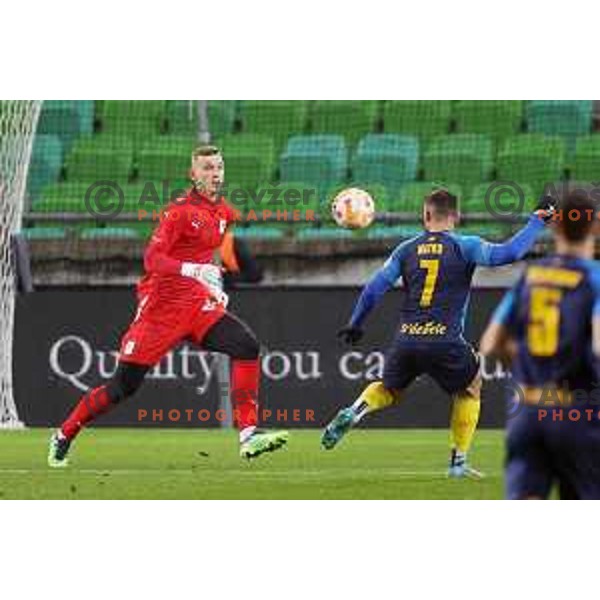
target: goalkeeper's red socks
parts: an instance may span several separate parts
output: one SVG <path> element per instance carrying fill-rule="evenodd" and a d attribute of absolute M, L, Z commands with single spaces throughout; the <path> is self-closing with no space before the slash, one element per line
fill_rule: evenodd
<path fill-rule="evenodd" d="M 234 405 L 234 413 L 242 442 L 251 435 L 257 424 L 259 377 L 260 379 L 260 364 L 258 359 L 251 360 L 233 360 L 231 376 L 232 398 Z M 107 412 L 114 406 L 107 393 L 106 386 L 101 386 L 92 390 L 83 396 L 60 428 L 63 435 L 70 440 L 74 438 L 82 428 L 98 416 Z"/>
<path fill-rule="evenodd" d="M 100 386 L 83 395 L 76 406 L 61 426 L 60 431 L 68 440 L 72 440 L 79 432 L 82 428 L 96 417 L 107 412 L 114 405 L 111 401 L 106 390 L 106 386 Z"/>
<path fill-rule="evenodd" d="M 231 380 L 231 385 L 232 391 L 231 395 L 234 406 L 234 412 L 236 423 L 240 432 L 240 441 L 243 442 L 251 435 L 256 427 L 257 422 L 258 402 L 258 393 L 260 373 L 260 364 L 258 359 L 246 360 L 235 359 L 232 361 Z"/>

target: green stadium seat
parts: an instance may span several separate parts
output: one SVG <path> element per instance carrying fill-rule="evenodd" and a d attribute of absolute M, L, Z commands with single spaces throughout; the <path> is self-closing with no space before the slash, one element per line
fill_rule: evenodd
<path fill-rule="evenodd" d="M 29 195 L 35 199 L 39 194 L 44 186 L 59 179 L 61 173 L 63 161 L 63 145 L 59 136 L 51 134 L 38 134 L 35 138 L 32 151 L 31 163 L 29 169 L 27 187 Z"/>
<path fill-rule="evenodd" d="M 258 210 L 271 210 L 275 216 L 278 210 L 284 219 L 283 211 L 287 211 L 287 221 L 282 221 L 288 224 L 297 224 L 301 221 L 293 221 L 294 215 L 297 210 L 303 222 L 309 209 L 316 216 L 320 215 L 322 205 L 318 190 L 316 186 L 300 182 L 296 183 L 288 182 L 275 185 L 267 183 L 258 186 L 256 193 L 256 198 L 262 197 L 261 202 L 249 199 L 248 208 Z"/>
<path fill-rule="evenodd" d="M 497 143 L 510 136 L 517 134 L 520 130 L 523 119 L 523 101 L 487 100 L 480 101 L 474 100 L 456 102 L 453 108 L 453 115 L 456 125 L 457 132 L 464 133 L 487 134 Z"/>
<path fill-rule="evenodd" d="M 128 225 L 131 229 L 135 229 L 137 233 L 139 239 L 146 241 L 152 236 L 155 230 L 158 225 L 158 221 L 150 221 L 146 222 L 142 222 L 134 227 L 129 224 Z"/>
<path fill-rule="evenodd" d="M 244 132 L 265 134 L 273 137 L 276 152 L 280 153 L 284 147 L 287 140 L 291 135 L 301 134 L 305 131 L 308 111 L 307 102 L 298 100 L 253 101 L 247 100 L 240 103 L 239 114 Z"/>
<path fill-rule="evenodd" d="M 332 204 L 334 199 L 337 195 L 339 193 L 345 189 L 351 187 L 362 187 L 358 185 L 349 185 L 345 183 L 340 183 L 330 186 L 324 190 L 320 187 L 321 207 L 320 215 L 325 225 L 331 225 L 335 222 L 332 213 Z"/>
<path fill-rule="evenodd" d="M 520 186 L 529 185 L 536 196 L 541 195 L 546 185 L 554 183 L 562 178 L 565 165 L 565 145 L 561 137 L 549 137 L 538 134 L 523 134 L 506 140 L 497 157 L 497 180 L 517 182 Z"/>
<path fill-rule="evenodd" d="M 593 101 L 589 100 L 535 100 L 527 103 L 527 127 L 529 132 L 561 137 L 566 141 L 567 155 L 571 158 L 574 154 L 578 136 L 587 135 L 592 131 Z"/>
<path fill-rule="evenodd" d="M 388 209 L 395 212 L 413 212 L 417 221 L 421 222 L 422 209 L 424 200 L 432 191 L 442 188 L 446 189 L 456 196 L 460 199 L 462 196 L 462 189 L 456 184 L 439 185 L 431 182 L 413 182 L 403 187 L 397 194 L 390 198 L 388 205 Z"/>
<path fill-rule="evenodd" d="M 43 188 L 38 197 L 32 204 L 32 210 L 36 210 L 37 206 L 46 207 L 40 210 L 52 211 L 52 207 L 59 207 L 55 210 L 62 210 L 61 206 L 64 204 L 71 210 L 78 212 L 85 210 L 85 200 L 86 194 L 91 184 L 76 182 L 62 182 L 48 185 Z M 81 208 L 72 209 L 72 204 L 76 204 Z"/>
<path fill-rule="evenodd" d="M 286 150 L 280 159 L 280 173 L 282 181 L 303 181 L 322 190 L 328 189 L 333 185 L 346 179 L 348 158 L 346 146 L 343 137 L 338 135 L 309 135 L 305 136 L 294 136 L 289 139 Z"/>
<path fill-rule="evenodd" d="M 183 136 L 187 136 L 193 139 L 197 137 L 199 127 L 198 100 L 167 100 L 165 103 L 165 110 L 164 117 L 167 125 L 166 125 L 169 135 Z"/>
<path fill-rule="evenodd" d="M 324 227 L 303 228 L 298 230 L 296 236 L 297 240 L 326 240 L 353 239 L 359 236 L 356 233 L 350 230 L 344 229 L 337 226 L 322 226 Z"/>
<path fill-rule="evenodd" d="M 415 236 L 422 232 L 422 227 L 414 225 L 395 225 L 391 226 L 381 225 L 373 225 L 368 228 L 366 237 L 369 239 L 403 239 Z"/>
<path fill-rule="evenodd" d="M 150 236 L 153 231 L 160 223 L 160 219 L 158 215 L 148 211 L 148 214 L 141 216 L 138 220 L 131 222 L 129 221 L 112 224 L 116 227 L 124 227 L 136 232 L 139 237 L 144 239 Z"/>
<path fill-rule="evenodd" d="M 80 116 L 80 128 L 79 130 L 80 134 L 90 134 L 94 132 L 95 110 L 94 101 L 90 100 L 84 101 L 76 101 L 76 105 Z"/>
<path fill-rule="evenodd" d="M 425 179 L 434 181 L 449 182 L 461 185 L 464 190 L 490 178 L 493 167 L 493 144 L 488 136 L 476 134 L 454 134 L 435 138 L 430 144 L 423 155 L 423 166 Z"/>
<path fill-rule="evenodd" d="M 378 101 L 366 101 L 344 100 L 339 101 L 319 100 L 314 102 L 311 121 L 311 132 L 323 134 L 330 133 L 343 135 L 347 144 L 353 146 L 364 136 L 374 131 L 378 115 Z"/>
<path fill-rule="evenodd" d="M 52 134 L 60 137 L 65 149 L 69 150 L 74 140 L 81 134 L 92 134 L 94 125 L 94 106 L 93 101 L 45 100 L 42 106 L 37 130 L 37 134 Z"/>
<path fill-rule="evenodd" d="M 462 225 L 457 229 L 457 233 L 464 235 L 477 235 L 489 240 L 502 240 L 508 238 L 512 233 L 514 228 L 510 223 L 499 222 L 473 222 Z"/>
<path fill-rule="evenodd" d="M 210 100 L 208 103 L 208 112 L 209 128 L 212 139 L 218 138 L 234 131 L 237 114 L 238 101 L 230 100 Z"/>
<path fill-rule="evenodd" d="M 132 171 L 134 155 L 134 147 L 132 141 L 128 138 L 103 134 L 99 135 L 83 136 L 76 140 L 65 162 L 68 181 L 83 181 L 88 182 L 102 180 L 115 181 L 122 185 L 128 181 Z"/>
<path fill-rule="evenodd" d="M 165 104 L 165 112 L 164 116 L 167 132 L 171 135 L 188 136 L 194 140 L 198 140 L 199 124 L 199 102 L 195 100 L 167 100 Z M 208 101 L 208 128 L 212 138 L 218 137 L 232 132 L 234 128 L 237 101 L 214 100 L 216 101 Z"/>
<path fill-rule="evenodd" d="M 188 180 L 160 180 L 158 181 L 144 181 L 123 186 L 124 202 L 122 213 L 129 213 L 137 217 L 135 221 L 124 221 L 112 224 L 116 227 L 124 227 L 136 231 L 139 237 L 147 238 L 160 221 L 161 211 L 176 197 L 181 197 L 190 187 Z"/>
<path fill-rule="evenodd" d="M 243 215 L 247 213 L 250 208 L 256 208 L 256 204 L 253 200 L 256 196 L 256 186 L 250 186 L 233 182 L 226 181 L 221 191 L 221 193 L 226 199 L 229 205 L 240 212 Z"/>
<path fill-rule="evenodd" d="M 138 161 L 138 178 L 143 181 L 168 180 L 180 180 L 188 174 L 191 166 L 191 154 L 196 144 L 193 139 L 186 137 L 172 136 L 159 136 L 148 140 L 139 152 Z"/>
<path fill-rule="evenodd" d="M 243 133 L 245 134 L 228 134 L 216 142 L 221 149 L 225 160 L 225 172 L 228 180 L 237 182 L 243 188 L 255 189 L 258 184 L 272 179 L 275 174 L 275 156 L 273 139 L 268 136 L 257 134 Z"/>
<path fill-rule="evenodd" d="M 389 133 L 401 133 L 415 135 L 419 137 L 421 141 L 426 141 L 432 137 L 448 133 L 451 119 L 452 105 L 451 101 L 430 101 L 385 101 L 383 112 L 384 132 Z"/>
<path fill-rule="evenodd" d="M 33 203 L 30 210 L 34 213 L 62 212 L 67 213 L 87 213 L 88 209 L 85 202 L 85 197 L 90 185 L 83 183 L 70 183 L 66 182 L 45 187 L 41 194 L 41 198 Z M 89 220 L 78 222 L 61 221 L 51 222 L 52 226 L 62 225 L 80 231 L 98 227 L 102 221 L 101 217 L 95 218 L 91 214 Z M 146 233 L 151 222 L 109 222 L 112 227 L 119 229 L 129 229 L 137 231 L 139 236 L 139 232 Z M 121 211 L 123 213 L 129 212 L 138 214 L 138 198 L 133 199 L 128 196 L 128 188 L 133 186 L 123 187 L 125 202 Z M 149 207 L 147 213 L 152 214 Z M 39 222 L 39 226 L 46 222 Z"/>
<path fill-rule="evenodd" d="M 591 136 L 581 137 L 577 141 L 574 163 L 570 178 L 580 182 L 593 182 L 600 181 L 600 134 L 596 134 Z"/>
<path fill-rule="evenodd" d="M 32 214 L 51 213 L 70 213 L 87 214 L 88 210 L 84 201 L 85 191 L 83 189 L 84 196 L 77 195 L 73 189 L 72 194 L 66 194 L 63 196 L 56 196 L 47 193 L 48 187 L 44 191 L 44 197 L 32 203 L 31 210 Z M 96 226 L 96 220 L 90 215 L 89 220 L 81 221 L 67 221 L 64 219 L 60 219 L 49 221 L 40 221 L 35 224 L 44 227 L 57 228 L 62 228 L 78 230 L 90 227 Z M 57 185 L 54 189 L 58 188 Z"/>
<path fill-rule="evenodd" d="M 144 188 L 146 184 L 131 184 L 123 188 L 125 199 L 121 214 L 130 214 L 135 217 L 135 221 L 117 221 L 110 223 L 110 226 L 117 227 L 122 227 L 136 231 L 139 237 L 146 238 L 149 234 L 160 222 L 161 212 L 166 206 L 168 202 L 168 195 L 169 189 L 165 190 L 166 200 L 163 200 L 163 193 L 161 189 L 161 182 L 147 182 L 147 186 L 152 186 L 153 189 Z"/>
<path fill-rule="evenodd" d="M 149 137 L 154 137 L 162 132 L 165 115 L 165 101 L 133 100 L 106 100 L 98 103 L 97 110 L 102 132 L 120 136 L 130 137 L 136 148 L 143 146 L 147 141 Z"/>
<path fill-rule="evenodd" d="M 475 212 L 484 213 L 489 211 L 485 201 L 486 195 L 490 192 L 490 202 L 493 209 L 501 213 L 509 213 L 518 208 L 521 201 L 518 191 L 513 186 L 501 185 L 501 182 L 487 182 L 479 185 L 472 189 L 470 193 L 466 193 L 463 197 L 460 203 L 461 212 L 466 214 Z M 519 186 L 522 192 L 523 204 L 520 211 L 525 214 L 535 209 L 538 199 L 530 185 Z M 495 216 L 490 214 L 491 217 Z"/>
<path fill-rule="evenodd" d="M 352 168 L 353 178 L 358 181 L 362 181 L 370 183 L 379 183 L 392 190 L 397 190 L 404 184 L 412 181 L 416 178 L 419 159 L 419 147 L 417 138 L 413 136 L 406 136 L 394 134 L 370 134 L 363 138 L 358 145 L 357 151 L 353 161 Z"/>
<path fill-rule="evenodd" d="M 190 188 L 190 182 L 184 179 L 178 180 L 163 179 L 161 180 L 147 180 L 127 185 L 122 187 L 125 198 L 125 206 L 129 209 L 141 209 L 149 211 L 158 210 L 165 206 L 175 198 L 183 196 Z"/>
<path fill-rule="evenodd" d="M 401 237 L 397 231 L 397 227 L 383 224 L 374 224 L 369 227 L 366 232 L 367 239 L 384 239 L 397 238 Z"/>
<path fill-rule="evenodd" d="M 63 239 L 67 236 L 66 229 L 58 227 L 49 227 L 39 224 L 34 227 L 29 227 L 25 228 L 20 232 L 29 240 L 46 240 Z"/>
<path fill-rule="evenodd" d="M 91 240 L 114 239 L 138 239 L 139 235 L 138 231 L 134 229 L 125 226 L 121 227 L 116 227 L 113 226 L 101 228 L 97 227 L 92 227 L 80 230 L 80 239 Z"/>
<path fill-rule="evenodd" d="M 244 239 L 266 239 L 270 240 L 281 239 L 285 237 L 285 230 L 280 226 L 269 224 L 262 224 L 259 226 L 255 225 L 245 228 L 235 228 L 235 236 Z"/>
<path fill-rule="evenodd" d="M 45 198 L 38 200 L 31 205 L 31 211 L 39 213 L 50 212 L 83 213 L 88 212 L 85 204 L 81 198 L 75 197 L 64 197 L 60 198 Z"/>

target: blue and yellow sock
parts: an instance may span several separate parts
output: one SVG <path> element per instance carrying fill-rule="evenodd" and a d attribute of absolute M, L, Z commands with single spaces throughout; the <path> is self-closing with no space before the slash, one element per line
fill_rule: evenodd
<path fill-rule="evenodd" d="M 478 375 L 468 389 L 463 392 L 454 395 L 450 424 L 450 442 L 452 453 L 452 460 L 464 462 L 467 453 L 471 445 L 477 426 L 480 413 L 481 380 Z"/>
<path fill-rule="evenodd" d="M 358 422 L 366 414 L 380 410 L 400 401 L 403 395 L 397 390 L 387 390 L 381 381 L 377 381 L 370 384 L 366 387 L 358 398 L 351 407 L 355 415 L 355 422 Z"/>

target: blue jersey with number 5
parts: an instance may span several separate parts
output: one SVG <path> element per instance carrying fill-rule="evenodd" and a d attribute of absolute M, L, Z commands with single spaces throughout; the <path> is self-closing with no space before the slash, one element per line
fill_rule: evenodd
<path fill-rule="evenodd" d="M 591 260 L 559 255 L 537 261 L 528 266 L 521 279 L 505 297 L 494 313 L 493 320 L 504 325 L 517 342 L 517 355 L 512 367 L 514 380 L 523 386 L 541 387 L 554 384 L 572 389 L 586 389 L 597 380 L 597 366 L 592 349 L 592 317 L 600 315 L 600 266 Z"/>

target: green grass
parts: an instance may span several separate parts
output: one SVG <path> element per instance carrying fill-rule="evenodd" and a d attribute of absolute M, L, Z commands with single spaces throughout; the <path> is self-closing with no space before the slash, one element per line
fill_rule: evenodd
<path fill-rule="evenodd" d="M 84 431 L 72 449 L 70 466 L 63 470 L 49 470 L 46 465 L 48 430 L 0 431 L 0 498 L 111 499 L 346 499 L 359 498 L 388 499 L 490 499 L 502 497 L 503 432 L 486 430 L 478 432 L 472 456 L 472 464 L 486 473 L 486 479 L 479 481 L 446 480 L 445 471 L 448 451 L 447 432 L 443 430 L 355 430 L 333 451 L 326 452 L 319 448 L 320 430 L 291 431 L 289 447 L 247 463 L 238 457 L 237 433 L 231 431 L 209 430 L 158 430 L 101 428 Z"/>

